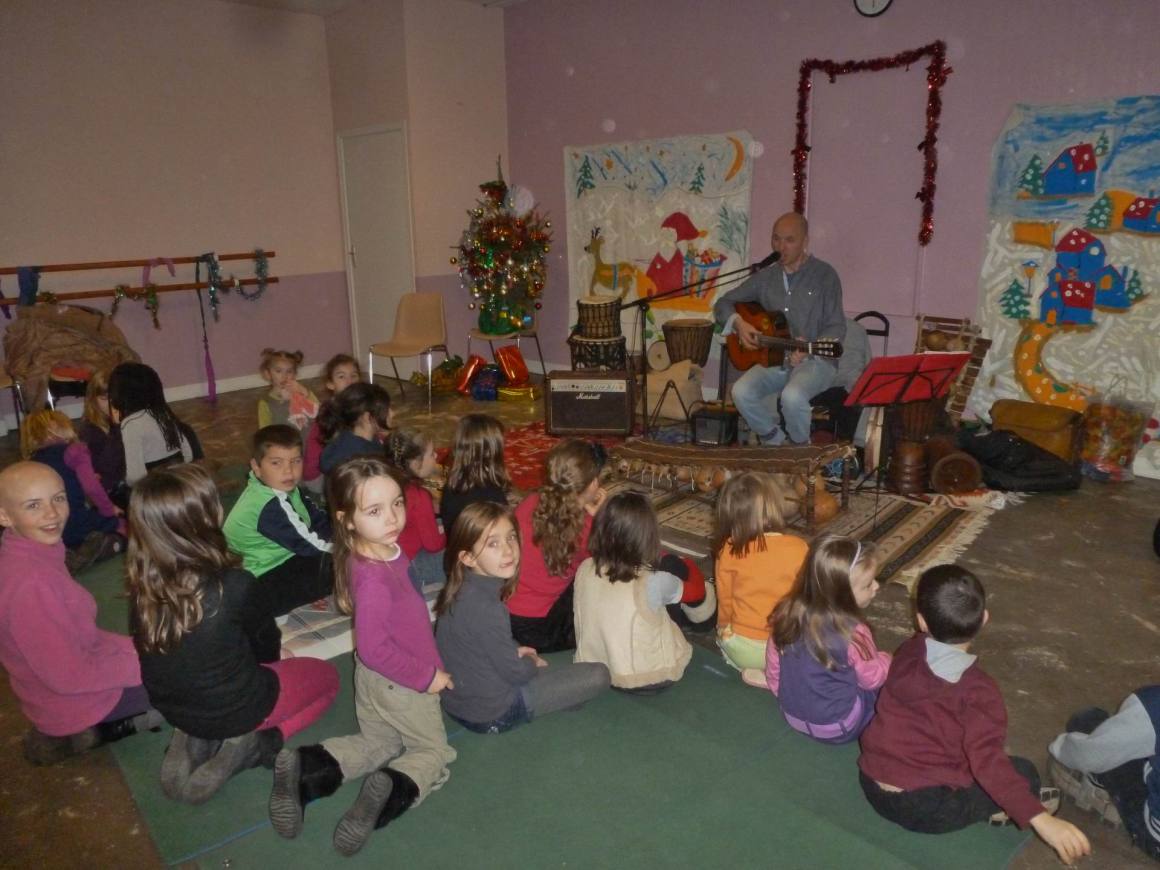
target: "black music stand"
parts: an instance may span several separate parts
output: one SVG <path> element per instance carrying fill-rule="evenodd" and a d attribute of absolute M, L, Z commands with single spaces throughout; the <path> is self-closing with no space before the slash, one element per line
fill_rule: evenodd
<path fill-rule="evenodd" d="M 872 359 L 855 384 L 846 400 L 844 405 L 887 406 L 887 411 L 907 403 L 933 400 L 944 396 L 970 357 L 968 352 L 924 353 Z M 883 426 L 883 441 L 877 467 L 873 472 L 867 470 L 858 488 L 862 486 L 872 473 L 876 473 L 877 489 L 881 491 L 883 478 L 893 446 L 892 424 L 888 419 Z"/>

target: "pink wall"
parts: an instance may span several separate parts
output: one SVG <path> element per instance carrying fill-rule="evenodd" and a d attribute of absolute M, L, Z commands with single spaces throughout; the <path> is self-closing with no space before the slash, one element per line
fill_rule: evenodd
<path fill-rule="evenodd" d="M 860 18 L 847 0 L 742 0 L 713 4 L 689 0 L 586 0 L 539 0 L 505 9 L 511 179 L 530 187 L 558 224 L 543 324 L 549 357 L 566 361 L 567 298 L 562 150 L 564 146 L 746 128 L 764 146 L 753 176 L 751 249 L 756 259 L 768 251 L 769 225 L 792 204 L 791 149 L 793 145 L 798 64 L 805 58 L 845 60 L 887 56 L 943 38 L 953 71 L 944 93 L 934 239 L 923 252 L 917 248 L 919 206 L 913 195 L 923 180 L 916 146 L 923 135 L 924 71 L 855 74 L 832 85 L 815 76 L 810 207 L 814 251 L 837 266 L 846 286 L 845 303 L 850 313 L 877 306 L 890 314 L 895 332 L 891 352 L 905 351 L 913 343 L 915 312 L 974 317 L 986 222 L 986 198 L 992 144 L 1014 103 L 1064 103 L 1155 91 L 1154 42 L 1160 27 L 1160 5 L 1149 0 L 1108 0 L 1098 5 L 1070 0 L 980 0 L 970 3 L 899 0 L 882 18 Z"/>
<path fill-rule="evenodd" d="M 350 345 L 324 19 L 211 0 L 114 0 L 97 4 L 83 0 L 8 0 L 0 5 L 0 120 L 0 163 L 6 208 L 0 211 L 0 266 L 246 251 L 258 245 L 277 252 L 269 271 L 283 279 L 258 303 L 229 299 L 211 335 L 218 378 L 254 374 L 259 349 L 268 345 L 303 348 L 310 364 Z M 184 291 L 161 297 L 161 331 L 154 331 L 140 305 L 126 302 L 117 320 L 140 355 L 159 370 L 168 388 L 203 382 L 196 296 Z M 140 283 L 140 269 L 121 271 L 44 275 L 41 288 L 60 292 Z M 182 267 L 176 279 L 154 272 L 157 283 L 192 281 L 193 267 Z M 253 267 L 240 261 L 222 268 L 248 277 Z M 4 292 L 15 295 L 15 278 L 6 278 Z M 107 310 L 110 298 L 91 303 Z"/>

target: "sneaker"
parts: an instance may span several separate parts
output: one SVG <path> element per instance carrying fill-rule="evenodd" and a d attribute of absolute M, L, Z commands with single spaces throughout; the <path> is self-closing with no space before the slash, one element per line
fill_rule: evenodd
<path fill-rule="evenodd" d="M 1097 783 L 1092 775 L 1066 767 L 1049 754 L 1047 764 L 1047 777 L 1081 809 L 1094 813 L 1104 822 L 1114 828 L 1121 827 L 1122 821 L 1119 812 L 1106 789 Z"/>

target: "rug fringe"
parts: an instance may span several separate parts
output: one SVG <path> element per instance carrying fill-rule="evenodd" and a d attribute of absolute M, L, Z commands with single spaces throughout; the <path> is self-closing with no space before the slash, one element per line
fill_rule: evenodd
<path fill-rule="evenodd" d="M 995 511 L 994 509 L 977 509 L 963 512 L 970 516 L 955 533 L 952 539 L 939 545 L 936 551 L 928 556 L 917 560 L 900 571 L 891 578 L 895 582 L 899 582 L 911 589 L 919 575 L 932 566 L 957 561 L 977 539 L 985 529 Z"/>

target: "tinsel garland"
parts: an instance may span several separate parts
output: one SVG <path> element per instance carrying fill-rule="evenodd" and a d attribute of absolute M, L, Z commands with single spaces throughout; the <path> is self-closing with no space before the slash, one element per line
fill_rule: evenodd
<path fill-rule="evenodd" d="M 254 291 L 248 293 L 240 283 L 235 285 L 239 294 L 248 301 L 256 301 L 263 295 L 267 288 L 269 269 L 268 258 L 263 249 L 257 248 L 254 252 L 254 272 L 258 282 Z"/>
<path fill-rule="evenodd" d="M 139 289 L 133 289 L 124 284 L 117 284 L 114 289 L 114 297 L 110 312 L 110 317 L 115 317 L 122 299 L 142 300 L 150 313 L 155 330 L 161 328 L 158 315 L 159 309 L 159 298 L 156 285 L 150 283 Z"/>
<path fill-rule="evenodd" d="M 794 211 L 804 214 L 806 199 L 806 168 L 809 152 L 807 121 L 813 72 L 823 71 L 833 84 L 838 76 L 858 72 L 907 68 L 925 56 L 930 55 L 927 71 L 928 98 L 926 108 L 925 138 L 916 147 L 924 154 L 923 185 L 914 197 L 922 202 L 922 217 L 918 237 L 920 245 L 928 245 L 933 235 L 933 215 L 938 163 L 936 145 L 942 105 L 941 91 L 953 69 L 945 64 L 946 43 L 940 40 L 917 49 L 906 51 L 893 56 L 861 61 L 842 61 L 808 59 L 801 62 L 798 90 L 796 139 L 793 156 Z"/>

